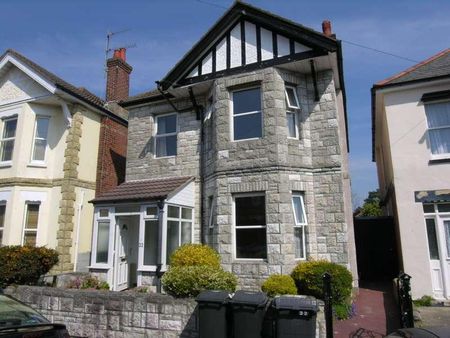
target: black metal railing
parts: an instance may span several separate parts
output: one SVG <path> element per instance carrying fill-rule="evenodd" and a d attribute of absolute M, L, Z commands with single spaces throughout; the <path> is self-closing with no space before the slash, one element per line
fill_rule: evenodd
<path fill-rule="evenodd" d="M 411 278 L 408 274 L 401 272 L 398 278 L 397 284 L 398 304 L 399 302 L 400 322 L 402 328 L 409 328 L 414 327 L 414 322 L 412 301 L 411 294 Z"/>

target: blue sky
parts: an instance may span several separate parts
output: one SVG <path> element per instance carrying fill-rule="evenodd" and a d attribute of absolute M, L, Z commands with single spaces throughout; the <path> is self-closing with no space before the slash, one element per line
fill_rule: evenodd
<path fill-rule="evenodd" d="M 113 47 L 136 43 L 137 47 L 128 50 L 127 60 L 134 68 L 131 80 L 131 95 L 153 88 L 155 80 L 159 80 L 210 27 L 233 2 L 228 0 L 129 0 L 125 1 L 81 0 L 74 1 L 52 0 L 1 0 L 0 41 L 0 51 L 11 47 L 75 85 L 86 87 L 100 96 L 104 96 L 105 79 L 104 70 L 106 32 L 131 29 L 114 37 L 112 43 Z M 370 87 L 374 83 L 408 67 L 414 63 L 351 45 L 349 41 L 420 61 L 450 46 L 450 19 L 450 0 L 434 0 L 422 1 L 414 0 L 344 1 L 329 0 L 313 1 L 291 0 L 247 0 L 252 4 L 320 31 L 323 19 L 330 19 L 337 37 L 343 40 L 345 75 L 349 117 L 351 174 L 355 203 L 360 203 L 367 196 L 367 191 L 377 189 L 375 166 L 371 161 Z"/>

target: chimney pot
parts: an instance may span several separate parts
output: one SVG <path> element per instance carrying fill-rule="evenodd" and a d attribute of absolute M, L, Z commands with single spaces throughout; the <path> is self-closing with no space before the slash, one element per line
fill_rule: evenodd
<path fill-rule="evenodd" d="M 323 34 L 329 37 L 331 37 L 333 35 L 332 32 L 331 21 L 329 20 L 324 20 L 322 23 L 322 28 Z"/>
<path fill-rule="evenodd" d="M 126 48 L 119 48 L 114 50 L 113 58 L 120 59 L 124 61 L 126 61 Z"/>

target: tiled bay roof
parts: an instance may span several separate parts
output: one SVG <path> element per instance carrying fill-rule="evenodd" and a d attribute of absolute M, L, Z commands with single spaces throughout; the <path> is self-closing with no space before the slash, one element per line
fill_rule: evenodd
<path fill-rule="evenodd" d="M 188 183 L 190 182 L 195 178 L 187 176 L 182 177 L 174 177 L 157 179 L 141 180 L 125 182 L 91 201 L 94 203 L 104 203 L 109 202 L 114 203 L 121 202 L 145 200 L 155 200 L 164 198 L 184 187 Z"/>

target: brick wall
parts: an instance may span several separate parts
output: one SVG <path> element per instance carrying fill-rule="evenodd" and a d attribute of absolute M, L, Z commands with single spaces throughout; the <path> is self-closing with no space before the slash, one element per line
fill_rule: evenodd
<path fill-rule="evenodd" d="M 101 195 L 102 193 L 110 190 L 121 183 L 125 180 L 125 174 L 127 147 L 127 126 L 112 119 L 110 117 L 104 116 L 101 121 L 98 161 L 97 176 L 96 196 Z"/>

